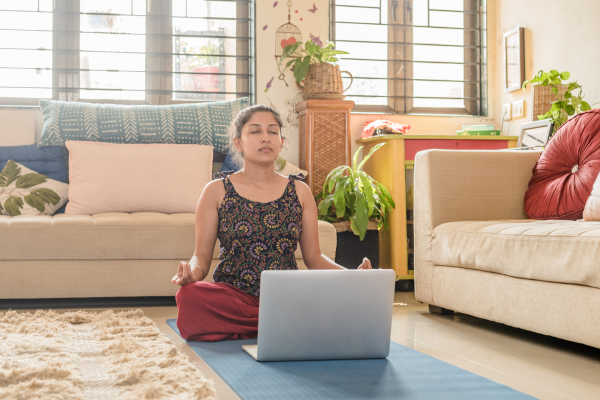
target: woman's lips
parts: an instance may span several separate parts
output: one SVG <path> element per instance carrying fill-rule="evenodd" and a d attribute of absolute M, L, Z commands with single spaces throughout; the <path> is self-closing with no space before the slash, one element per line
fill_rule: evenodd
<path fill-rule="evenodd" d="M 262 152 L 270 152 L 273 150 L 269 148 L 263 148 L 259 150 Z"/>

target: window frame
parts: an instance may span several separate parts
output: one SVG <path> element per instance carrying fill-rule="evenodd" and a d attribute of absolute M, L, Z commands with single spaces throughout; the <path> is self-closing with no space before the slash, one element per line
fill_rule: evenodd
<path fill-rule="evenodd" d="M 137 105 L 164 105 L 209 102 L 222 100 L 185 100 L 173 99 L 173 55 L 172 0 L 146 0 L 146 30 L 145 37 L 146 43 L 144 75 L 145 73 L 145 100 L 93 99 L 80 98 L 80 48 L 79 44 L 80 26 L 80 0 L 54 0 L 54 11 L 42 11 L 52 14 L 52 49 L 46 50 L 52 52 L 52 67 L 44 69 L 52 72 L 52 98 L 0 97 L 0 107 L 27 107 L 38 106 L 40 99 L 94 103 L 103 103 Z M 227 73 L 223 75 L 234 76 L 236 80 L 236 92 L 228 92 L 237 98 L 249 97 L 252 104 L 256 99 L 255 81 L 255 8 L 255 0 L 220 0 L 236 3 L 236 32 L 245 31 L 245 36 L 235 35 L 236 56 L 236 70 L 234 74 Z M 239 67 L 239 59 L 244 59 L 246 66 Z M 245 90 L 239 91 L 240 77 Z M 159 52 L 152 52 L 156 47 Z"/>
<path fill-rule="evenodd" d="M 465 15 L 465 24 L 463 28 L 454 28 L 431 26 L 429 22 L 429 16 L 432 11 L 450 11 L 430 8 L 427 0 L 428 14 L 428 25 L 412 25 L 412 12 L 413 0 L 380 0 L 379 11 L 384 1 L 389 9 L 387 24 L 369 24 L 388 26 L 388 66 L 388 78 L 356 77 L 353 79 L 379 79 L 388 81 L 388 105 L 355 105 L 352 112 L 365 113 L 427 115 L 462 116 L 487 116 L 487 9 L 487 0 L 464 0 L 465 10 L 459 12 Z M 460 29 L 465 31 L 465 41 L 463 45 L 444 45 L 430 44 L 435 46 L 463 47 L 465 56 L 461 64 L 465 65 L 465 74 L 463 96 L 459 99 L 465 99 L 465 108 L 430 107 L 416 107 L 412 105 L 414 97 L 413 81 L 453 82 L 453 80 L 432 80 L 412 78 L 413 63 L 433 63 L 412 60 L 413 45 L 431 45 L 412 42 L 412 29 L 416 27 L 450 29 Z M 336 21 L 336 7 L 345 6 L 336 4 L 336 0 L 330 0 L 330 39 L 344 51 L 343 43 L 361 43 L 355 40 L 336 40 L 336 23 L 358 24 L 354 22 Z M 393 12 L 391 8 L 394 2 L 397 6 L 396 13 L 400 13 L 400 22 L 393 20 Z M 467 69 L 474 65 L 476 80 L 469 80 Z M 393 77 L 399 63 L 402 67 L 402 77 Z M 404 56 L 402 60 L 393 59 L 398 52 Z M 340 56 L 340 59 L 353 59 L 352 55 Z M 467 49 L 476 49 L 474 58 Z M 363 43 L 387 43 L 377 42 L 363 41 Z M 446 99 L 456 99 L 452 97 L 439 97 Z M 364 57 L 354 60 L 366 60 Z M 364 6 L 348 6 L 362 8 Z M 475 32 L 470 36 L 468 32 Z"/>

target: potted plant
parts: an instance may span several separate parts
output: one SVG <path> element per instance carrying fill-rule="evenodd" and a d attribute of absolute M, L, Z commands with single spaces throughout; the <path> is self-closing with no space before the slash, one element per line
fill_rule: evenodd
<path fill-rule="evenodd" d="M 566 83 L 563 84 L 563 80 L 569 79 L 571 74 L 566 71 L 560 73 L 556 70 L 552 70 L 548 72 L 540 70 L 532 79 L 523 83 L 522 87 L 523 91 L 529 83 L 535 84 L 533 88 L 534 115 L 540 120 L 547 119 L 553 120 L 554 128 L 555 133 L 561 125 L 568 120 L 568 117 L 591 109 L 591 106 L 587 102 L 583 100 L 582 86 L 576 82 Z M 579 94 L 575 95 L 571 92 L 579 88 Z M 549 105 L 545 98 L 550 97 Z"/>
<path fill-rule="evenodd" d="M 92 7 L 87 15 L 88 22 L 90 26 L 94 30 L 98 30 L 113 31 L 120 19 L 117 15 L 111 15 L 112 13 L 116 14 L 110 7 L 105 11 L 96 9 Z"/>
<path fill-rule="evenodd" d="M 304 43 L 298 42 L 288 45 L 284 48 L 278 66 L 281 79 L 285 80 L 285 72 L 287 68 L 292 68 L 297 86 L 303 91 L 304 99 L 315 98 L 341 98 L 345 97 L 342 93 L 350 87 L 353 79 L 351 74 L 346 71 L 340 71 L 339 66 L 335 64 L 339 60 L 336 56 L 342 54 L 350 54 L 346 51 L 336 50 L 333 42 L 327 41 L 324 47 L 316 43 L 311 39 Z M 344 90 L 341 73 L 348 73 L 351 79 L 350 85 Z M 282 71 L 281 67 L 285 59 L 290 58 Z M 292 57 L 295 53 L 300 53 L 300 56 Z"/>
<path fill-rule="evenodd" d="M 326 178 L 322 192 L 317 196 L 317 200 L 322 200 L 318 207 L 318 219 L 333 223 L 336 228 L 338 238 L 335 262 L 348 268 L 357 268 L 362 262 L 363 257 L 367 257 L 371 260 L 373 268 L 378 268 L 379 252 L 379 232 L 385 233 L 388 229 L 390 210 L 395 208 L 395 204 L 388 190 L 362 170 L 365 162 L 386 143 L 381 143 L 373 147 L 361 163 L 357 165 L 358 154 L 363 147 L 359 148 L 353 156 L 353 166 L 341 166 L 332 170 Z"/>
<path fill-rule="evenodd" d="M 193 56 L 189 65 L 190 69 L 194 72 L 199 72 L 200 74 L 194 76 L 194 90 L 200 92 L 216 92 L 219 90 L 218 85 L 218 80 L 219 66 L 219 45 L 209 43 L 201 47 L 198 52 L 199 55 Z"/>

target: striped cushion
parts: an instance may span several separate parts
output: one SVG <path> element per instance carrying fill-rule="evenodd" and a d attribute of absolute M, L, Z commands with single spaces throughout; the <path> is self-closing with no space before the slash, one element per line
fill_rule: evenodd
<path fill-rule="evenodd" d="M 67 140 L 118 143 L 159 143 L 198 144 L 214 146 L 214 151 L 227 153 L 228 149 L 227 130 L 238 112 L 249 105 L 249 98 L 242 98 L 231 101 L 169 105 L 162 106 L 101 104 L 39 100 L 44 119 L 42 138 L 37 147 L 54 146 L 64 146 Z"/>

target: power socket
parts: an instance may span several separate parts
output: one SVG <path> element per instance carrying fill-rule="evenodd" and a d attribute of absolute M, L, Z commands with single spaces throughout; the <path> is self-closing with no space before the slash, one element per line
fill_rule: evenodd
<path fill-rule="evenodd" d="M 520 101 L 516 101 L 512 103 L 512 118 L 516 119 L 519 118 L 523 118 L 525 115 L 525 102 L 526 101 L 522 100 Z"/>
<path fill-rule="evenodd" d="M 502 119 L 507 120 L 511 120 L 512 118 L 512 107 L 511 103 L 507 103 L 502 105 L 502 114 L 504 118 Z"/>

